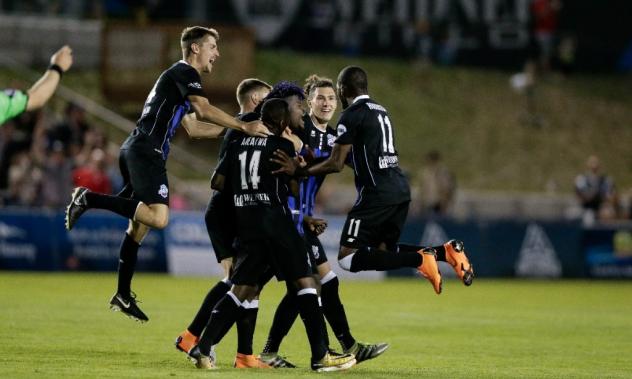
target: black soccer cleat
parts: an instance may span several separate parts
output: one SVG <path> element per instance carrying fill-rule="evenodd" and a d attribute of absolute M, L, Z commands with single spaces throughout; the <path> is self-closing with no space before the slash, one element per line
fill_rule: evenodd
<path fill-rule="evenodd" d="M 258 358 L 261 361 L 273 368 L 295 368 L 297 367 L 286 359 L 286 358 L 275 353 L 271 354 L 262 353 Z"/>
<path fill-rule="evenodd" d="M 345 351 L 345 353 L 353 354 L 355 356 L 357 363 L 367 360 L 372 359 L 377 357 L 383 353 L 389 348 L 389 344 L 385 343 L 368 344 L 359 342 L 356 342 L 353 346 Z"/>
<path fill-rule="evenodd" d="M 73 191 L 70 202 L 66 208 L 65 217 L 65 226 L 67 230 L 71 230 L 76 222 L 84 212 L 88 209 L 87 202 L 85 195 L 89 190 L 84 187 L 76 187 Z"/>
<path fill-rule="evenodd" d="M 123 297 L 121 294 L 117 293 L 110 299 L 110 309 L 114 311 L 120 311 L 124 314 L 133 319 L 139 322 L 143 323 L 148 321 L 148 317 L 144 313 L 137 305 L 136 295 L 133 293 L 131 293 L 129 298 Z"/>

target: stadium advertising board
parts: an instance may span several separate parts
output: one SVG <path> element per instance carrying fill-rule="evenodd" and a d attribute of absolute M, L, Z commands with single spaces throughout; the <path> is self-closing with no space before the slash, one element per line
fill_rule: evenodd
<path fill-rule="evenodd" d="M 64 213 L 28 210 L 4 211 L 0 212 L 0 269 L 51 271 L 58 270 L 115 271 L 118 265 L 119 249 L 124 232 L 127 227 L 127 221 L 119 217 L 103 212 L 92 212 L 83 216 L 81 220 L 70 233 L 64 229 Z M 165 250 L 162 231 L 152 231 L 147 236 L 139 249 L 137 271 L 166 272 Z"/>
<path fill-rule="evenodd" d="M 632 278 L 632 227 L 628 225 L 619 227 L 614 225 L 605 227 L 595 227 L 585 230 L 584 235 L 584 252 L 589 276 L 599 278 Z"/>
<path fill-rule="evenodd" d="M 469 259 L 474 266 L 476 275 L 480 277 L 524 277 L 541 278 L 580 277 L 585 276 L 585 268 L 581 249 L 582 229 L 578 222 L 548 222 L 501 220 L 474 220 L 461 222 L 449 219 L 426 220 L 412 219 L 407 224 L 402 235 L 402 241 L 424 245 L 436 246 L 454 237 L 465 241 Z M 441 271 L 443 276 L 453 276 L 453 270 L 442 262 Z M 408 275 L 413 270 L 404 270 L 393 274 Z"/>

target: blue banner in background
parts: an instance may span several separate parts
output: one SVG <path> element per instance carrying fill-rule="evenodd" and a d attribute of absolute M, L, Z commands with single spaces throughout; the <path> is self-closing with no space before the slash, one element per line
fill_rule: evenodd
<path fill-rule="evenodd" d="M 581 225 L 577 222 L 552 222 L 497 220 L 485 220 L 457 221 L 449 219 L 436 219 L 432 220 L 412 219 L 407 222 L 402 235 L 401 241 L 426 246 L 437 246 L 450 239 L 459 239 L 464 241 L 468 256 L 473 264 L 478 277 L 543 277 L 547 278 L 566 277 L 585 277 L 585 267 L 580 245 L 582 233 Z M 449 266 L 442 264 L 442 274 L 452 276 L 453 272 Z M 405 274 L 408 270 L 394 272 L 393 274 Z"/>
<path fill-rule="evenodd" d="M 127 220 L 106 212 L 97 211 L 84 214 L 72 231 L 67 232 L 64 227 L 64 214 L 59 212 L 4 210 L 0 214 L 0 269 L 31 270 L 75 270 L 98 271 L 116 271 L 118 266 L 119 248 L 128 224 Z M 149 271 L 162 272 L 166 271 L 166 259 L 163 232 L 152 230 L 143 241 L 139 250 L 137 265 L 137 271 Z"/>
<path fill-rule="evenodd" d="M 449 219 L 425 219 L 411 218 L 405 226 L 401 238 L 402 242 L 426 246 L 437 246 L 452 238 L 463 240 L 478 277 L 537 277 L 541 278 L 576 277 L 632 277 L 632 224 L 607 225 L 585 229 L 577 222 L 558 221 L 476 220 L 460 221 Z M 92 211 L 84 215 L 70 233 L 64 229 L 63 213 L 38 210 L 4 210 L 0 210 L 0 269 L 48 271 L 64 270 L 115 271 L 118 265 L 119 248 L 128 222 L 116 215 L 100 211 Z M 172 212 L 169 226 L 163 231 L 152 230 L 143 242 L 139 251 L 137 267 L 138 271 L 168 272 L 175 274 L 218 276 L 223 272 L 216 261 L 204 224 L 203 212 Z M 339 275 L 355 279 L 380 279 L 385 276 L 408 276 L 416 274 L 414 268 L 385 272 L 346 273 L 338 267 L 337 260 L 339 237 L 345 220 L 345 216 L 323 216 L 330 222 L 326 232 L 320 237 L 331 264 Z M 454 276 L 453 270 L 445 263 L 441 263 L 442 274 L 447 277 Z"/>

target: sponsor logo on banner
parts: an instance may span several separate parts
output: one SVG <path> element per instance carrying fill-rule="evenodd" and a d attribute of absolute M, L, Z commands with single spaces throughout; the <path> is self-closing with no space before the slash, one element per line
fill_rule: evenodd
<path fill-rule="evenodd" d="M 27 231 L 21 228 L 2 222 L 0 222 L 0 257 L 11 259 L 25 259 L 30 262 L 34 262 L 37 254 L 37 249 L 35 245 L 26 241 L 27 237 Z M 10 242 L 4 240 L 13 239 L 18 241 Z"/>
<path fill-rule="evenodd" d="M 26 235 L 26 231 L 20 228 L 7 224 L 3 222 L 0 222 L 0 239 L 17 238 L 24 238 Z"/>
<path fill-rule="evenodd" d="M 532 223 L 527 226 L 525 237 L 523 241 L 515 268 L 517 276 L 528 277 L 560 277 L 562 273 L 562 267 L 554 248 L 543 228 L 535 223 Z"/>
<path fill-rule="evenodd" d="M 254 0 L 232 0 L 233 6 L 241 23 L 255 30 L 257 39 L 260 43 L 267 44 L 274 42 L 285 30 L 288 25 L 293 21 L 301 5 L 301 1 L 293 0 L 270 0 L 266 1 Z"/>

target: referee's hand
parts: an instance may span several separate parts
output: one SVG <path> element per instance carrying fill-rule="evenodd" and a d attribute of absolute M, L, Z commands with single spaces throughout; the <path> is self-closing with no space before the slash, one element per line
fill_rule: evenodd
<path fill-rule="evenodd" d="M 65 72 L 71 67 L 73 62 L 72 49 L 67 45 L 65 45 L 58 50 L 58 51 L 53 54 L 49 63 L 57 65 Z"/>
<path fill-rule="evenodd" d="M 266 137 L 273 134 L 260 120 L 256 120 L 250 122 L 244 123 L 242 129 L 243 132 L 250 136 L 259 137 Z"/>

